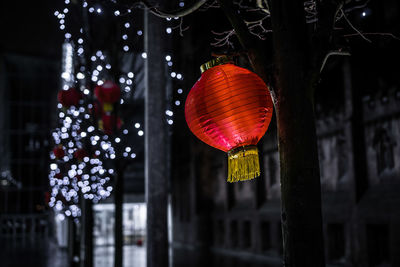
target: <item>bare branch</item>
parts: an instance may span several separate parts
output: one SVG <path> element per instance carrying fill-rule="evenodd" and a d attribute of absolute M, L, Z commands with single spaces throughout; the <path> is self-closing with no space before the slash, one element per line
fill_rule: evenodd
<path fill-rule="evenodd" d="M 341 9 L 342 14 L 346 21 L 354 31 L 356 31 L 358 35 L 359 35 L 365 40 L 371 43 L 371 40 L 369 39 L 360 32 L 349 20 L 345 14 L 346 13 L 342 10 L 344 9 Z"/>
<path fill-rule="evenodd" d="M 265 19 L 269 18 L 270 17 L 269 13 L 262 18 L 258 20 L 252 21 L 245 21 L 245 23 L 248 28 L 250 33 L 258 37 L 259 39 L 264 40 L 266 39 L 265 34 L 268 33 L 272 32 L 272 30 L 268 30 L 264 27 L 263 23 Z M 254 30 L 259 29 L 261 30 L 261 32 L 257 32 Z"/>
<path fill-rule="evenodd" d="M 176 26 L 172 27 L 172 29 L 176 29 L 179 28 L 179 32 L 180 36 L 184 37 L 183 36 L 183 32 L 189 29 L 189 26 L 185 27 L 183 27 L 183 17 L 181 17 L 180 20 L 179 24 Z"/>
<path fill-rule="evenodd" d="M 270 10 L 267 0 L 257 0 L 257 5 L 264 13 L 265 11 L 265 13 L 270 15 Z"/>
<path fill-rule="evenodd" d="M 143 1 L 138 1 L 138 3 L 142 4 L 145 8 L 149 10 L 149 12 L 158 17 L 165 18 L 170 18 L 183 17 L 192 13 L 199 9 L 201 6 L 205 4 L 208 0 L 200 0 L 189 7 L 188 8 L 173 12 L 166 12 L 162 11 L 155 7 L 153 7 L 149 4 L 147 0 L 141 0 Z"/>
<path fill-rule="evenodd" d="M 211 8 L 220 8 L 219 4 L 218 4 L 217 0 L 214 0 L 213 2 L 209 4 L 205 3 L 199 10 L 199 11 L 203 11 L 202 12 L 207 10 Z"/>
<path fill-rule="evenodd" d="M 230 40 L 231 36 L 235 35 L 235 32 L 233 28 L 232 30 L 221 32 L 216 32 L 212 31 L 213 34 L 221 37 L 216 37 L 214 38 L 215 42 L 211 43 L 212 46 L 217 47 L 222 47 L 227 45 L 231 47 L 233 47 L 233 45 L 231 41 Z"/>
<path fill-rule="evenodd" d="M 350 56 L 351 54 L 347 51 L 329 51 L 331 52 L 327 53 L 324 59 L 320 69 L 320 73 L 322 72 L 329 57 L 335 55 L 346 56 Z"/>
<path fill-rule="evenodd" d="M 242 19 L 237 13 L 233 5 L 232 1 L 228 0 L 218 0 L 219 3 L 221 7 L 231 24 L 234 28 L 240 42 L 244 49 L 250 50 L 251 49 L 258 45 L 258 40 L 248 31 L 248 27 Z"/>
<path fill-rule="evenodd" d="M 364 36 L 373 35 L 385 36 L 390 37 L 399 41 L 400 41 L 400 37 L 397 36 L 391 33 L 382 33 L 379 32 L 375 33 L 363 33 Z M 350 37 L 359 36 L 359 34 L 357 33 L 355 34 L 348 34 L 342 36 L 344 37 Z"/>

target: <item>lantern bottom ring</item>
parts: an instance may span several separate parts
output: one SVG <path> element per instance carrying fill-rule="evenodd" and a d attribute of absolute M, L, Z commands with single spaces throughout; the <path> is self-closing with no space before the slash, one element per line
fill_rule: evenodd
<path fill-rule="evenodd" d="M 235 182 L 248 180 L 253 179 L 260 176 L 260 169 L 258 151 L 257 146 L 253 145 L 249 145 L 245 146 L 241 146 L 228 151 L 228 175 L 227 182 Z"/>

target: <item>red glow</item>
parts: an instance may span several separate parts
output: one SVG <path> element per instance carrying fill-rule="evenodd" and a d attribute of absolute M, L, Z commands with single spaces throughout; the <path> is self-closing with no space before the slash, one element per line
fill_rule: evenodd
<path fill-rule="evenodd" d="M 191 131 L 201 140 L 209 145 L 226 152 L 236 147 L 248 145 L 256 145 L 261 138 L 265 133 L 269 125 L 273 110 L 273 105 L 269 91 L 263 80 L 255 74 L 246 69 L 238 67 L 232 64 L 226 64 L 213 67 L 205 71 L 190 91 L 185 104 L 185 114 L 187 123 Z"/>

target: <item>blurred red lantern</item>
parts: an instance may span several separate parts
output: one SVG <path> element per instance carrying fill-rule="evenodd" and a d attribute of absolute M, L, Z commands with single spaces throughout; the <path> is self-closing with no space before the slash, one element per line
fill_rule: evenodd
<path fill-rule="evenodd" d="M 87 157 L 88 155 L 86 151 L 87 150 L 80 148 L 82 149 L 78 149 L 74 152 L 74 156 L 78 161 L 82 161 L 84 157 Z"/>
<path fill-rule="evenodd" d="M 113 107 L 113 104 L 119 100 L 121 94 L 119 86 L 111 81 L 105 81 L 103 84 L 95 87 L 94 92 L 97 98 L 103 105 L 103 107 L 104 111 L 108 112 L 112 111 Z"/>
<path fill-rule="evenodd" d="M 72 87 L 71 87 L 66 90 L 60 90 L 58 93 L 58 100 L 64 107 L 68 108 L 71 106 L 76 106 L 79 104 L 79 100 L 82 99 L 82 95 L 79 91 Z"/>
<path fill-rule="evenodd" d="M 56 146 L 53 150 L 53 153 L 56 158 L 59 159 L 63 158 L 65 156 L 65 152 L 62 145 L 60 145 Z"/>
<path fill-rule="evenodd" d="M 48 205 L 50 201 L 51 195 L 49 191 L 47 191 L 44 193 L 45 197 L 44 195 L 45 200 L 45 204 Z"/>
<path fill-rule="evenodd" d="M 89 113 L 97 117 L 98 118 L 102 116 L 103 112 L 101 103 L 100 103 L 96 101 L 93 105 L 93 107 L 89 109 Z"/>
<path fill-rule="evenodd" d="M 114 115 L 103 114 L 102 118 L 99 122 L 99 129 L 103 131 L 105 134 L 110 135 L 114 133 L 114 130 L 118 130 L 121 128 L 122 124 L 122 120 Z"/>
<path fill-rule="evenodd" d="M 261 78 L 249 70 L 231 64 L 226 57 L 220 57 L 201 66 L 202 74 L 189 93 L 185 106 L 185 117 L 190 130 L 201 140 L 209 145 L 228 153 L 228 182 L 233 182 L 252 179 L 260 175 L 258 152 L 256 145 L 268 128 L 273 111 L 273 103 L 268 88 Z"/>

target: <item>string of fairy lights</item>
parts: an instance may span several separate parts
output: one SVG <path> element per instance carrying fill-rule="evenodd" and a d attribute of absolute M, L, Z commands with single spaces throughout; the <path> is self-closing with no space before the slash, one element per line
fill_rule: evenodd
<path fill-rule="evenodd" d="M 112 133 L 105 131 L 97 121 L 102 115 L 98 113 L 101 107 L 94 97 L 94 91 L 87 85 L 91 82 L 98 86 L 102 86 L 111 77 L 110 72 L 115 66 L 111 66 L 111 57 L 109 53 L 101 50 L 89 51 L 85 45 L 87 41 L 83 26 L 74 37 L 71 28 L 67 27 L 67 22 L 70 18 L 71 10 L 76 7 L 70 0 L 64 0 L 63 7 L 53 13 L 58 20 L 59 28 L 65 38 L 63 46 L 62 71 L 61 75 L 62 85 L 61 90 L 67 91 L 74 87 L 82 96 L 75 105 L 64 106 L 60 103 L 57 104 L 58 114 L 58 127 L 53 130 L 52 135 L 55 149 L 62 150 L 61 158 L 54 149 L 50 154 L 50 169 L 49 173 L 50 193 L 49 206 L 55 209 L 58 218 L 62 220 L 65 216 L 77 218 L 81 215 L 80 203 L 82 198 L 91 200 L 96 203 L 110 196 L 113 190 L 112 181 L 116 159 L 136 159 L 136 154 L 134 148 L 129 142 L 129 133 L 135 133 L 140 137 L 144 136 L 143 123 L 133 122 L 119 123 L 119 118 L 115 117 L 114 122 L 117 126 Z M 122 20 L 121 39 L 121 53 L 134 53 L 130 36 L 132 32 L 142 42 L 143 31 L 139 26 L 133 25 L 131 17 L 133 10 L 128 7 L 119 5 L 110 0 L 108 4 L 112 3 L 113 9 L 112 14 Z M 183 80 L 183 75 L 173 69 L 172 53 L 168 53 L 165 58 L 172 84 L 176 93 L 171 94 L 179 98 L 170 100 L 169 108 L 165 112 L 166 121 L 168 125 L 174 124 L 172 108 L 181 108 L 181 98 L 183 91 L 180 85 Z M 128 71 L 120 75 L 118 81 L 114 81 L 121 89 L 121 97 L 117 105 L 123 106 L 131 97 L 135 88 L 135 82 L 136 74 L 132 71 Z M 101 1 L 84 1 L 80 3 L 88 16 L 102 16 L 104 12 Z M 171 35 L 174 29 L 172 24 L 165 29 L 166 35 Z M 147 56 L 146 52 L 140 52 L 141 60 L 146 60 Z M 112 112 L 104 112 L 108 116 L 117 116 Z M 180 1 L 178 7 L 184 7 L 184 2 Z M 172 23 L 175 18 L 167 18 L 168 22 Z"/>

